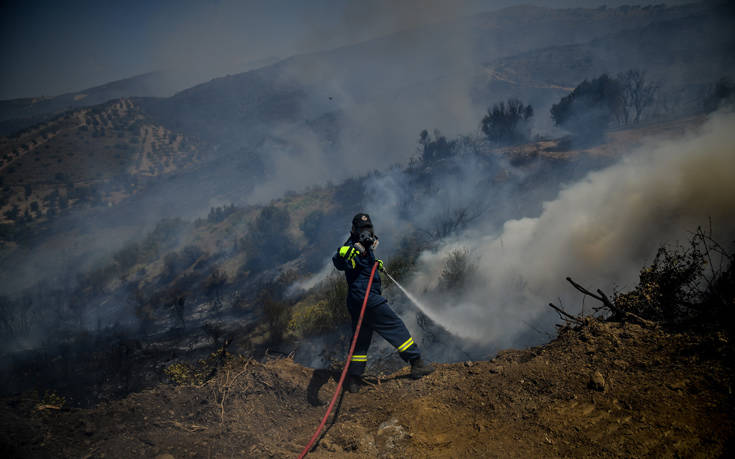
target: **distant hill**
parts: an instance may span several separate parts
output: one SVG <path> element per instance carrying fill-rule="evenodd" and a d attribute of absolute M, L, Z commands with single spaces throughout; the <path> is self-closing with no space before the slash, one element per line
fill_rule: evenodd
<path fill-rule="evenodd" d="M 7 215 L 0 216 L 0 222 L 45 219 L 80 205 L 114 205 L 129 196 L 139 192 L 152 180 L 187 170 L 201 161 L 203 153 L 195 140 L 170 131 L 156 124 L 129 99 L 120 99 L 113 102 L 68 112 L 49 121 L 27 129 L 10 138 L 0 138 L 0 149 L 4 154 L 0 162 L 0 175 L 3 187 L 0 197 L 3 211 L 18 209 L 14 218 Z"/>
<path fill-rule="evenodd" d="M 673 84 L 703 84 L 734 67 L 730 51 L 735 43 L 726 26 L 732 18 L 730 11 L 700 4 L 680 7 L 633 7 L 557 10 L 530 6 L 509 8 L 448 23 L 436 24 L 333 50 L 294 57 L 241 74 L 219 78 L 164 98 L 139 97 L 86 108 L 73 108 L 123 94 L 159 95 L 166 75 L 151 73 L 51 99 L 0 102 L 2 117 L 31 116 L 6 122 L 23 124 L 34 116 L 50 118 L 0 140 L 0 179 L 3 185 L 0 216 L 16 208 L 21 217 L 35 200 L 39 216 L 46 210 L 45 196 L 62 186 L 82 188 L 95 183 L 102 203 L 114 205 L 135 194 L 137 203 L 149 199 L 160 210 L 181 206 L 181 188 L 192 196 L 185 203 L 190 214 L 205 211 L 211 203 L 265 201 L 283 192 L 327 180 L 336 181 L 406 160 L 413 155 L 419 130 L 436 127 L 457 133 L 475 130 L 484 109 L 492 102 L 514 95 L 535 106 L 538 123 L 548 119 L 547 108 L 582 80 L 604 71 L 613 73 L 635 67 L 650 71 L 650 78 L 665 78 Z M 278 185 L 264 190 L 252 198 L 249 191 L 270 180 Z M 49 114 L 71 108 L 61 116 Z"/>
<path fill-rule="evenodd" d="M 186 133 L 210 144 L 220 158 L 230 157 L 230 168 L 250 174 L 257 169 L 256 181 L 276 180 L 285 173 L 297 180 L 283 180 L 271 195 L 315 183 L 328 166 L 330 180 L 340 180 L 362 172 L 364 167 L 377 168 L 407 161 L 414 152 L 416 139 L 420 130 L 438 128 L 451 134 L 475 130 L 484 110 L 492 103 L 507 97 L 518 97 L 535 106 L 539 124 L 548 123 L 548 108 L 571 89 L 578 81 L 565 86 L 542 84 L 507 78 L 488 72 L 487 65 L 501 59 L 549 47 L 584 46 L 598 39 L 601 43 L 628 30 L 641 30 L 659 22 L 695 18 L 709 9 L 704 4 L 672 8 L 554 9 L 527 6 L 510 8 L 446 23 L 435 24 L 332 50 L 297 56 L 252 71 L 213 80 L 164 99 L 141 99 L 138 103 L 156 122 L 174 132 Z M 239 180 L 225 167 L 217 183 L 233 183 Z M 658 38 L 663 55 L 677 51 L 666 46 L 666 36 Z M 638 45 L 629 41 L 618 52 L 623 55 Z M 543 76 L 546 63 L 542 61 L 534 71 Z M 224 186 L 213 185 L 223 195 L 228 193 Z M 672 29 L 661 29 L 662 34 L 672 33 Z M 250 199 L 241 193 L 236 198 Z M 309 158 L 297 166 L 301 158 Z M 712 53 L 701 58 L 706 61 Z"/>
<path fill-rule="evenodd" d="M 545 47 L 487 63 L 484 67 L 491 79 L 509 81 L 521 86 L 571 89 L 585 78 L 593 78 L 604 73 L 614 75 L 628 69 L 641 69 L 647 72 L 648 77 L 670 87 L 681 86 L 707 85 L 720 76 L 732 75 L 735 70 L 735 55 L 730 51 L 735 48 L 735 37 L 730 28 L 735 20 L 732 9 L 724 7 L 694 13 L 688 16 L 654 22 L 638 28 L 632 28 L 584 43 Z"/>
<path fill-rule="evenodd" d="M 170 76 L 165 72 L 151 72 L 145 74 L 119 80 L 81 91 L 52 97 L 25 98 L 0 101 L 0 134 L 7 134 L 39 121 L 46 119 L 66 110 L 96 105 L 115 99 L 138 96 L 143 97 L 163 97 L 172 95 Z"/>
<path fill-rule="evenodd" d="M 115 81 L 83 90 L 50 97 L 40 97 L 0 100 L 0 135 L 8 135 L 25 128 L 50 119 L 64 111 L 101 104 L 115 99 L 135 97 L 169 97 L 177 92 L 199 83 L 206 77 L 200 72 L 185 69 L 175 70 L 155 71 Z M 276 59 L 268 58 L 247 63 L 245 68 L 256 68 L 273 63 Z"/>
<path fill-rule="evenodd" d="M 448 98 L 441 95 L 473 85 L 483 63 L 541 48 L 581 44 L 628 29 L 644 27 L 653 22 L 687 17 L 702 10 L 704 6 L 597 9 L 570 9 L 560 10 L 531 6 L 520 6 L 474 16 L 453 22 L 435 24 L 332 50 L 296 56 L 250 72 L 216 79 L 181 92 L 170 98 L 150 101 L 146 108 L 155 117 L 172 129 L 190 132 L 226 147 L 237 148 L 245 142 L 254 143 L 263 138 L 262 128 L 275 122 L 294 123 L 317 118 L 329 113 L 351 112 L 358 106 L 375 104 L 386 109 L 391 105 L 405 107 L 420 107 L 425 119 L 402 118 L 406 130 L 417 132 L 432 120 L 433 110 L 442 110 Z M 476 104 L 484 106 L 497 91 L 475 88 Z"/>

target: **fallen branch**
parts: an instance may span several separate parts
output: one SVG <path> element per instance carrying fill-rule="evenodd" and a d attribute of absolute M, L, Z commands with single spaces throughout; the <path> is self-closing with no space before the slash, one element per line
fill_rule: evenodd
<path fill-rule="evenodd" d="M 61 410 L 62 406 L 58 405 L 50 404 L 40 404 L 36 407 L 38 411 L 49 410 Z"/>
<path fill-rule="evenodd" d="M 619 308 L 618 308 L 611 302 L 607 296 L 601 289 L 597 289 L 597 292 L 600 296 L 604 305 L 614 311 L 621 312 Z"/>
<path fill-rule="evenodd" d="M 649 320 L 643 318 L 633 313 L 623 311 L 622 313 L 624 317 L 625 317 L 633 322 L 636 322 L 645 327 L 653 329 L 659 326 L 656 322 Z"/>
<path fill-rule="evenodd" d="M 559 314 L 562 319 L 568 322 L 570 321 L 581 325 L 581 324 L 585 323 L 582 320 L 576 317 L 569 314 L 560 308 L 556 306 L 552 303 L 547 304 L 552 308 Z"/>
<path fill-rule="evenodd" d="M 633 313 L 622 310 L 616 306 L 601 289 L 597 289 L 597 295 L 591 292 L 571 279 L 571 277 L 567 277 L 566 280 L 579 291 L 601 302 L 605 308 L 607 308 L 615 316 L 628 319 L 641 325 L 650 328 L 657 328 L 658 325 L 654 322 L 643 318 Z"/>
<path fill-rule="evenodd" d="M 585 288 L 571 279 L 571 277 L 566 277 L 566 280 L 574 286 L 578 290 L 584 294 L 590 296 L 595 299 L 601 302 L 607 307 L 614 311 L 616 311 L 615 307 L 609 300 L 605 294 L 598 289 L 598 295 L 596 295 Z"/>
<path fill-rule="evenodd" d="M 240 372 L 230 381 L 229 379 L 231 371 L 227 370 L 226 375 L 226 379 L 224 385 L 224 390 L 222 394 L 222 398 L 220 403 L 221 415 L 221 423 L 224 423 L 225 414 L 225 410 L 224 406 L 225 404 L 225 400 L 231 388 L 234 384 L 237 379 L 246 371 L 251 361 L 250 358 L 245 364 Z"/>
<path fill-rule="evenodd" d="M 582 286 L 571 279 L 571 277 L 566 277 L 567 281 L 578 290 L 584 294 L 589 296 L 599 301 L 612 312 L 622 314 L 623 312 L 612 303 L 609 299 L 606 294 L 599 289 L 597 291 L 597 295 L 591 292 Z"/>

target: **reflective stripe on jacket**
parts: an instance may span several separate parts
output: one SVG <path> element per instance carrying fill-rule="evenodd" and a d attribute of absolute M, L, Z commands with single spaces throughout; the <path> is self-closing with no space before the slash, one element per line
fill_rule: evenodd
<path fill-rule="evenodd" d="M 339 249 L 332 259 L 334 266 L 339 270 L 345 272 L 345 276 L 348 286 L 347 304 L 349 308 L 361 308 L 369 280 L 371 270 L 376 260 L 372 249 L 368 248 L 365 254 L 356 255 L 352 260 L 354 261 L 354 267 L 352 261 L 347 261 L 344 257 L 340 256 Z M 382 296 L 381 281 L 378 270 L 376 269 L 367 306 L 369 308 L 379 305 L 388 301 Z M 350 238 L 342 245 L 353 247 L 356 241 Z"/>

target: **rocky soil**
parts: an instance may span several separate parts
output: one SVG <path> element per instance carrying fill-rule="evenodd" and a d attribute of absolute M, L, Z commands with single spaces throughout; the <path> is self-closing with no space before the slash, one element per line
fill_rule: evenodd
<path fill-rule="evenodd" d="M 385 378 L 372 378 L 359 394 L 345 393 L 332 420 L 310 457 L 629 457 L 732 457 L 734 450 L 733 345 L 725 335 L 676 333 L 629 323 L 609 323 L 588 319 L 583 326 L 561 329 L 558 338 L 545 345 L 525 350 L 506 350 L 488 361 L 439 364 L 436 372 L 416 382 L 407 378 L 407 368 Z M 295 457 L 313 433 L 335 388 L 336 372 L 304 368 L 286 357 L 263 362 L 233 357 L 213 378 L 199 386 L 163 385 L 88 409 L 60 407 L 31 394 L 2 400 L 0 411 L 0 453 L 4 457 L 257 457 Z"/>

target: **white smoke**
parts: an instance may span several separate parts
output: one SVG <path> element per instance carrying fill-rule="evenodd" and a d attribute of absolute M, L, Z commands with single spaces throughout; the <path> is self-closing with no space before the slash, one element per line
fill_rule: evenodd
<path fill-rule="evenodd" d="M 285 296 L 290 297 L 311 290 L 319 284 L 327 280 L 329 276 L 337 272 L 330 257 L 328 259 L 324 261 L 322 265 L 323 267 L 316 273 L 303 279 L 297 281 L 288 287 Z"/>
<path fill-rule="evenodd" d="M 556 199 L 545 203 L 539 217 L 506 221 L 500 235 L 488 235 L 476 229 L 453 241 L 446 241 L 438 250 L 424 252 L 419 259 L 419 270 L 409 283 L 409 290 L 427 293 L 437 286 L 446 260 L 452 251 L 467 249 L 478 268 L 477 277 L 459 296 L 446 305 L 429 299 L 434 295 L 424 295 L 431 316 L 466 338 L 503 346 L 525 344 L 517 342 L 531 323 L 549 310 L 546 303 L 561 300 L 570 311 L 578 313 L 580 297 L 564 280 L 567 275 L 591 288 L 604 288 L 610 293 L 615 286 L 627 290 L 635 285 L 640 268 L 651 260 L 660 244 L 686 243 L 691 232 L 711 219 L 715 236 L 723 243 L 731 243 L 735 234 L 735 115 L 729 113 L 713 117 L 692 134 L 675 141 L 651 141 L 632 152 L 614 165 L 588 175 L 582 180 L 562 190 Z"/>

